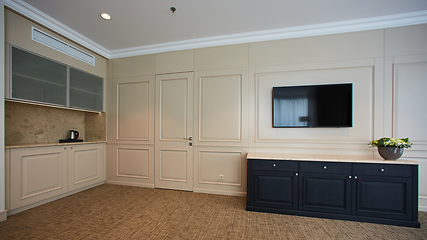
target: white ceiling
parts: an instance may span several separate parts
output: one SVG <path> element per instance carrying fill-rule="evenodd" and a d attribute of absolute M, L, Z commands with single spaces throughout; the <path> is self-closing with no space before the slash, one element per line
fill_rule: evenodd
<path fill-rule="evenodd" d="M 293 37 L 372 29 L 427 22 L 427 0 L 210 0 L 69 0 L 0 0 L 7 6 L 49 27 L 104 56 L 109 58 L 210 46 Z M 113 19 L 108 21 L 104 20 L 99 15 L 104 12 L 109 13 Z M 177 8 L 174 14 L 170 10 L 171 5 Z"/>

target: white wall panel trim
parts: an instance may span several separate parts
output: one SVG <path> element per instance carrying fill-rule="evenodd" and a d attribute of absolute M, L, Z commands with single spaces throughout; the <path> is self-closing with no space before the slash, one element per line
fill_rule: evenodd
<path fill-rule="evenodd" d="M 206 150 L 202 150 L 204 151 L 199 151 L 198 164 L 199 167 L 198 172 L 198 179 L 199 179 L 198 183 L 201 184 L 224 185 L 241 187 L 242 185 L 242 159 L 245 157 L 243 153 L 239 151 L 226 151 Z M 202 155 L 205 153 L 218 154 L 218 155 L 229 154 L 239 155 L 238 165 L 237 170 L 237 182 L 227 181 L 226 178 L 228 176 L 224 176 L 225 180 L 217 180 L 219 181 L 210 180 L 206 179 L 203 175 L 203 170 L 204 166 L 203 163 L 203 159 Z"/>
<path fill-rule="evenodd" d="M 187 170 L 188 168 L 187 163 L 188 165 L 187 156 L 187 152 L 186 150 L 174 149 L 169 149 L 167 150 L 160 150 L 159 163 L 160 168 L 159 171 L 159 175 L 160 173 L 159 179 L 163 181 L 182 182 L 187 182 L 188 180 L 188 174 Z M 177 178 L 180 176 L 170 176 L 168 177 L 164 175 L 166 171 L 167 170 L 162 167 L 171 167 L 171 164 L 165 164 L 165 161 L 170 160 L 172 159 L 167 159 L 161 154 L 165 153 L 174 154 L 172 153 L 178 154 L 176 153 L 183 154 L 184 158 L 185 157 L 185 162 L 183 166 L 181 164 L 180 168 L 184 171 L 180 173 L 184 175 L 180 178 Z M 177 164 L 175 167 L 179 167 Z M 182 159 L 180 160 L 184 160 L 184 159 Z M 171 169 L 170 169 L 169 170 L 173 170 Z"/>
<path fill-rule="evenodd" d="M 151 124 L 151 119 L 150 114 L 152 114 L 151 111 L 151 97 L 151 90 L 152 86 L 151 85 L 151 81 L 136 81 L 138 82 L 133 82 L 117 83 L 116 86 L 116 100 L 115 98 L 116 104 L 116 123 L 117 121 L 116 128 L 116 140 L 123 141 L 150 141 L 151 131 L 152 131 L 150 127 L 152 123 Z M 120 104 L 120 95 L 121 97 L 120 91 L 120 87 L 123 86 L 134 84 L 141 84 L 144 83 L 148 84 L 147 90 L 147 106 L 147 125 L 146 127 L 147 137 L 120 137 Z"/>
<path fill-rule="evenodd" d="M 231 74 L 229 75 L 202 76 L 198 80 L 199 82 L 199 87 L 198 96 L 199 100 L 198 109 L 199 114 L 198 117 L 199 125 L 198 123 L 199 130 L 198 128 L 199 134 L 198 133 L 199 138 L 198 141 L 201 142 L 237 142 L 242 143 L 243 123 L 243 106 L 244 98 L 243 90 L 244 92 L 243 85 L 243 74 Z M 240 85 L 238 94 L 240 95 L 239 111 L 239 130 L 238 135 L 234 138 L 228 138 L 230 139 L 223 138 L 203 137 L 203 117 L 202 115 L 205 110 L 203 108 L 204 101 L 203 98 L 202 93 L 204 85 L 203 83 L 203 79 L 216 78 L 220 78 L 223 77 L 237 77 Z"/>
<path fill-rule="evenodd" d="M 141 151 L 148 152 L 148 157 L 149 159 L 150 149 L 146 148 L 147 149 L 139 148 L 122 148 L 118 147 L 116 150 L 116 176 L 119 177 L 133 178 L 144 179 L 148 179 L 151 177 L 149 176 L 150 162 L 148 158 L 146 167 L 147 171 L 147 174 L 145 175 L 128 174 L 120 173 L 120 169 L 119 165 L 120 163 L 119 154 L 120 150 L 137 151 Z"/>
<path fill-rule="evenodd" d="M 187 141 L 185 138 L 187 134 L 189 125 L 187 125 L 188 121 L 188 102 L 190 91 L 190 82 L 188 78 L 177 78 L 175 79 L 161 79 L 159 83 L 159 102 L 157 103 L 159 108 L 159 132 L 158 137 L 159 135 L 159 141 L 185 142 Z M 170 121 L 170 119 L 167 119 L 167 116 L 164 116 L 163 113 L 165 107 L 164 105 L 168 101 L 164 101 L 163 97 L 168 97 L 164 92 L 167 83 L 177 83 L 177 81 L 183 81 L 185 85 L 184 91 L 183 95 L 185 96 L 184 101 L 182 106 L 184 114 L 182 115 L 183 117 L 181 120 L 183 124 L 183 128 L 180 137 L 176 136 L 170 137 L 172 136 L 164 136 L 164 134 L 167 134 L 167 130 L 164 129 L 164 126 L 168 126 L 168 124 L 164 124 L 163 121 Z M 184 99 L 177 99 L 182 101 Z"/>
<path fill-rule="evenodd" d="M 367 141 L 373 136 L 373 130 L 372 119 L 374 114 L 373 103 L 375 65 L 365 65 L 369 63 L 375 64 L 375 59 L 359 61 L 356 66 L 348 65 L 355 62 L 346 62 L 334 67 L 332 62 L 319 68 L 311 68 L 317 64 L 296 65 L 298 70 L 282 66 L 283 71 L 279 71 L 281 66 L 274 68 L 275 72 L 254 73 L 255 116 L 254 139 L 255 143 L 291 143 L 295 142 L 318 143 L 336 143 L 340 142 L 347 143 Z M 298 129 L 298 136 L 295 129 L 289 128 L 272 130 L 264 124 L 272 124 L 267 121 L 271 116 L 271 107 L 271 89 L 268 84 L 276 86 L 307 85 L 340 83 L 343 82 L 352 82 L 354 95 L 353 98 L 353 128 L 320 128 Z M 361 119 L 367 124 L 362 124 Z M 363 102 L 364 108 L 360 107 Z M 359 127 L 359 131 L 354 130 Z"/>

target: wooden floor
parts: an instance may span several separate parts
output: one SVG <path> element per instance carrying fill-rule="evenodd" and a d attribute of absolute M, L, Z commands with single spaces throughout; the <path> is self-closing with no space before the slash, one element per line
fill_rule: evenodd
<path fill-rule="evenodd" d="M 8 220 L 0 223 L 0 239 L 178 239 L 427 239 L 427 213 L 420 211 L 419 218 L 422 228 L 412 228 L 366 223 L 254 212 L 245 211 L 245 197 L 238 197 L 206 194 L 178 191 L 111 185 L 105 184 L 8 217 Z"/>

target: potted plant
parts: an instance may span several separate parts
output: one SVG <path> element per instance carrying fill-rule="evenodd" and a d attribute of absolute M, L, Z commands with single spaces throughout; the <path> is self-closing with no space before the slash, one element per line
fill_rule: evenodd
<path fill-rule="evenodd" d="M 395 160 L 401 157 L 403 153 L 405 148 L 411 148 L 412 144 L 413 143 L 409 142 L 409 138 L 390 138 L 384 137 L 377 140 L 374 140 L 368 144 L 370 145 L 378 148 L 379 155 L 386 160 Z"/>

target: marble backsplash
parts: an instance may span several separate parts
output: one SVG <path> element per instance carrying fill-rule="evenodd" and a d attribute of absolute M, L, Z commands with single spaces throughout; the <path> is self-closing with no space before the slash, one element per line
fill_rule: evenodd
<path fill-rule="evenodd" d="M 59 139 L 68 139 L 69 135 L 69 130 L 75 130 L 80 132 L 79 139 L 86 141 L 106 141 L 106 113 L 95 113 L 72 110 L 14 102 L 5 101 L 5 146 L 29 144 L 59 143 Z"/>

